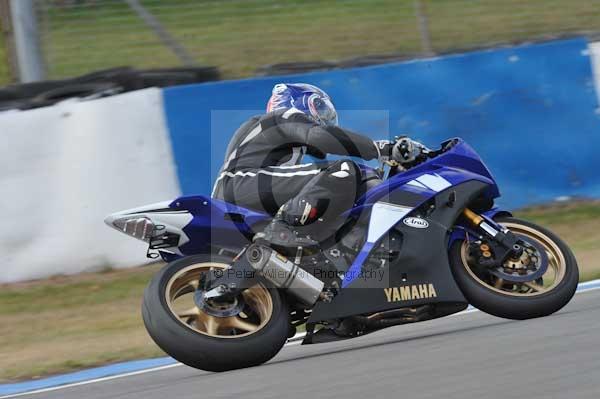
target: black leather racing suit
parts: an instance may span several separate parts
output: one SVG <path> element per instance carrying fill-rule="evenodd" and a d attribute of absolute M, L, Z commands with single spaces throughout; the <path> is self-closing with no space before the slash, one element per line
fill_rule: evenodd
<path fill-rule="evenodd" d="M 346 159 L 337 161 L 302 164 L 302 159 L 305 153 L 322 160 L 328 154 L 353 156 L 368 160 L 380 157 L 378 148 L 371 139 L 339 127 L 318 125 L 301 112 L 293 109 L 280 110 L 251 118 L 238 129 L 227 147 L 225 162 L 220 171 L 213 192 L 213 197 L 238 205 L 274 214 L 281 209 L 277 216 L 292 226 L 308 225 L 317 220 L 328 223 L 338 217 L 340 213 L 350 208 L 365 188 L 365 181 L 358 166 L 352 160 Z"/>

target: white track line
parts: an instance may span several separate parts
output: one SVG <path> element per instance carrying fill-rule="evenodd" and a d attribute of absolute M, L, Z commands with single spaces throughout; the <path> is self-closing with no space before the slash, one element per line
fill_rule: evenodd
<path fill-rule="evenodd" d="M 17 397 L 53 391 L 63 389 L 84 385 L 95 383 L 143 374 L 151 372 L 163 370 L 180 366 L 183 364 L 177 363 L 175 364 L 161 366 L 149 369 L 142 370 L 111 376 L 99 378 L 73 383 L 52 387 L 46 388 L 25 392 L 3 396 L 0 396 L 0 399 L 12 398 Z"/>
<path fill-rule="evenodd" d="M 123 378 L 138 375 L 159 371 L 176 367 L 183 366 L 182 362 L 169 365 L 161 366 L 132 372 L 99 378 L 73 383 L 25 392 L 0 396 L 0 399 L 6 399 L 48 392 L 101 382 Z M 285 346 L 295 346 L 301 344 L 301 340 L 305 335 L 305 333 L 299 333 L 289 340 Z M 480 311 L 476 308 L 472 308 L 448 316 L 457 316 Z M 596 286 L 588 288 L 587 289 L 584 284 L 581 291 L 577 292 L 577 294 L 593 291 L 600 289 L 600 286 Z M 596 280 L 593 282 L 600 282 L 600 280 Z"/>

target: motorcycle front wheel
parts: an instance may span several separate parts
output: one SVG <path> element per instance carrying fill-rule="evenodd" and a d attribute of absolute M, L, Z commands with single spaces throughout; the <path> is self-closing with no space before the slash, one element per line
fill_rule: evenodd
<path fill-rule="evenodd" d="M 194 255 L 177 260 L 169 264 L 156 274 L 145 290 L 142 308 L 142 315 L 147 331 L 157 345 L 175 359 L 191 367 L 209 371 L 223 371 L 259 365 L 269 360 L 278 353 L 286 341 L 290 327 L 289 311 L 279 292 L 260 283 L 243 291 L 237 298 L 219 302 L 207 300 L 198 305 L 197 295 L 201 279 L 211 271 L 230 268 L 231 258 L 215 255 Z"/>
<path fill-rule="evenodd" d="M 544 274 L 532 281 L 516 282 L 501 278 L 502 273 L 493 273 L 479 266 L 469 253 L 469 242 L 465 240 L 455 241 L 452 245 L 449 254 L 451 268 L 456 282 L 470 304 L 485 312 L 499 317 L 511 319 L 526 319 L 547 316 L 557 311 L 567 304 L 575 293 L 579 276 L 577 262 L 571 250 L 561 239 L 549 230 L 530 222 L 512 217 L 502 217 L 495 221 L 507 228 L 540 253 L 531 256 L 537 256 L 547 263 L 547 268 Z M 528 264 L 529 259 L 510 259 L 502 266 L 505 272 L 518 274 L 520 268 Z"/>

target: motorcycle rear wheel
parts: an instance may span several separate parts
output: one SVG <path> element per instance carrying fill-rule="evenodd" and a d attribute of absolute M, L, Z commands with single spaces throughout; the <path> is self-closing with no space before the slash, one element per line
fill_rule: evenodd
<path fill-rule="evenodd" d="M 547 316 L 559 310 L 567 304 L 575 293 L 579 276 L 577 262 L 570 248 L 557 236 L 549 230 L 530 222 L 512 217 L 502 217 L 496 221 L 527 241 L 531 240 L 544 250 L 548 263 L 548 269 L 541 279 L 525 283 L 513 283 L 505 281 L 491 274 L 480 273 L 468 255 L 468 244 L 466 240 L 457 241 L 452 244 L 449 254 L 451 268 L 456 282 L 470 304 L 485 312 L 499 317 L 518 320 Z"/>
<path fill-rule="evenodd" d="M 175 359 L 191 367 L 209 371 L 224 371 L 258 365 L 267 361 L 277 354 L 287 340 L 290 326 L 289 312 L 285 303 L 276 289 L 268 288 L 260 283 L 242 292 L 242 295 L 229 303 L 221 303 L 205 304 L 204 308 L 199 308 L 194 300 L 194 294 L 198 288 L 198 282 L 202 274 L 217 269 L 227 269 L 232 259 L 216 255 L 194 255 L 177 260 L 167 265 L 155 275 L 145 291 L 142 307 L 142 315 L 147 331 L 157 345 Z M 230 309 L 236 309 L 234 316 L 227 316 Z"/>

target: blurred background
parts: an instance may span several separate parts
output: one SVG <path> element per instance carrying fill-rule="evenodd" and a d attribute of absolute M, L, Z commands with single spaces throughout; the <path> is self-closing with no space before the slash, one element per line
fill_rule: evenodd
<path fill-rule="evenodd" d="M 600 25 L 600 3 L 596 0 L 528 0 L 524 1 L 460 0 L 372 0 L 310 1 L 302 2 L 287 0 L 227 0 L 223 1 L 183 0 L 24 0 L 23 4 L 30 4 L 31 21 L 37 25 L 37 37 L 29 37 L 38 49 L 41 74 L 38 80 L 67 78 L 102 69 L 126 65 L 142 68 L 160 68 L 178 66 L 217 66 L 225 79 L 245 77 L 308 68 L 346 67 L 532 41 L 552 39 L 579 34 L 597 35 Z M 0 70 L 0 82 L 7 83 L 17 81 L 19 77 L 14 42 L 14 31 L 6 12 L 8 1 L 4 0 L 3 24 L 5 61 Z M 283 63 L 307 63 L 298 65 L 276 66 Z"/>
<path fill-rule="evenodd" d="M 27 26 L 28 32 L 37 31 L 26 38 L 39 51 L 40 73 L 36 80 L 69 78 L 102 69 L 126 65 L 142 68 L 161 68 L 179 66 L 217 66 L 223 78 L 228 79 L 308 69 L 326 69 L 334 67 L 347 67 L 533 41 L 546 40 L 581 34 L 593 37 L 600 28 L 600 3 L 596 0 L 509 0 L 500 2 L 489 0 L 402 0 L 285 1 L 249 0 L 214 1 L 192 0 L 24 0 L 23 10 L 37 27 Z M 5 55 L 0 77 L 3 84 L 19 80 L 14 38 L 14 30 L 5 4 L 2 23 Z"/>
<path fill-rule="evenodd" d="M 249 116 L 263 111 L 272 85 L 283 80 L 315 83 L 329 92 L 340 111 L 342 124 L 379 139 L 405 132 L 433 147 L 448 137 L 462 136 L 479 152 L 497 178 L 503 195 L 497 204 L 556 231 L 572 246 L 580 263 L 582 281 L 600 278 L 600 234 L 595 227 L 600 219 L 600 161 L 594 149 L 600 148 L 599 78 L 600 0 L 310 0 L 301 2 L 282 0 L 0 0 L 0 152 L 0 209 L 6 217 L 0 233 L 0 250 L 4 253 L 0 279 L 0 382 L 22 380 L 125 360 L 164 356 L 145 333 L 138 313 L 142 290 L 160 264 L 148 264 L 145 245 L 109 230 L 101 221 L 108 213 L 188 194 L 208 194 L 228 140 L 235 128 Z"/>

